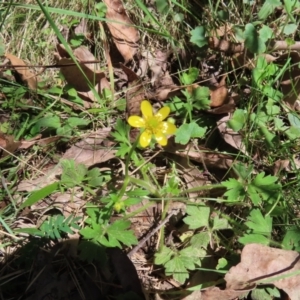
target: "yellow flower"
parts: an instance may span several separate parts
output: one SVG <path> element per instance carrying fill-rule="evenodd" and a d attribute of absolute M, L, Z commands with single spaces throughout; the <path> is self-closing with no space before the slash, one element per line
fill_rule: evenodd
<path fill-rule="evenodd" d="M 149 101 L 145 100 L 141 102 L 141 110 L 143 117 L 135 116 L 131 116 L 128 118 L 128 122 L 132 127 L 139 128 L 143 128 L 144 130 L 141 135 L 139 140 L 141 147 L 147 147 L 150 143 L 153 135 L 158 143 L 164 147 L 167 143 L 167 135 L 174 134 L 176 130 L 176 126 L 170 122 L 164 121 L 168 116 L 170 112 L 170 108 L 165 106 L 160 109 L 154 116 L 153 114 L 153 110 L 151 105 Z"/>

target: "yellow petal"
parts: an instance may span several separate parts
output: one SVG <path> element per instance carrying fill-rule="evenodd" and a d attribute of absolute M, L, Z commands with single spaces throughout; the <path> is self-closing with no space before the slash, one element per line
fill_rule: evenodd
<path fill-rule="evenodd" d="M 161 133 L 163 132 L 158 132 L 155 134 L 155 138 L 158 143 L 163 146 L 166 146 L 167 144 L 167 139 L 165 135 L 166 134 Z"/>
<path fill-rule="evenodd" d="M 155 116 L 157 118 L 161 121 L 167 118 L 170 112 L 170 108 L 166 106 L 163 107 L 159 110 Z"/>
<path fill-rule="evenodd" d="M 152 132 L 148 130 L 145 130 L 141 135 L 139 141 L 141 146 L 144 148 L 148 146 L 150 144 L 152 136 Z"/>
<path fill-rule="evenodd" d="M 146 119 L 153 116 L 153 110 L 151 105 L 149 101 L 145 100 L 143 102 L 142 100 L 141 106 L 141 110 L 143 115 Z"/>
<path fill-rule="evenodd" d="M 130 116 L 128 119 L 128 123 L 133 127 L 140 128 L 144 128 L 145 126 L 145 120 L 142 118 L 138 116 Z"/>
<path fill-rule="evenodd" d="M 177 129 L 175 125 L 169 122 L 162 122 L 161 125 L 161 132 L 164 134 L 173 134 L 175 133 Z"/>

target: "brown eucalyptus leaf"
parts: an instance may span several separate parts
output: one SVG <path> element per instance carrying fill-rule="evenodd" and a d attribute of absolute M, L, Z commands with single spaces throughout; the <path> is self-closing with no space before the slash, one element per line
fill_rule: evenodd
<path fill-rule="evenodd" d="M 89 167 L 96 164 L 102 163 L 110 159 L 115 157 L 116 150 L 110 149 L 112 148 L 106 146 L 105 143 L 110 133 L 111 129 L 109 128 L 104 128 L 92 134 L 80 141 L 71 146 L 65 153 L 62 158 L 65 159 L 73 159 L 76 163 L 85 165 Z M 35 179 L 21 181 L 17 188 L 18 191 L 26 191 L 30 192 L 44 187 L 58 180 L 58 176 L 61 175 L 62 171 L 60 164 L 50 167 L 47 171 L 43 173 L 44 175 Z"/>
<path fill-rule="evenodd" d="M 300 254 L 294 251 L 278 249 L 273 248 L 259 244 L 248 244 L 243 248 L 241 256 L 241 261 L 238 265 L 231 268 L 225 276 L 225 279 L 227 283 L 226 288 L 239 290 L 243 286 L 249 286 L 262 282 L 265 284 L 271 284 L 287 293 L 291 300 L 300 300 Z"/>
<path fill-rule="evenodd" d="M 210 95 L 211 101 L 210 106 L 214 108 L 215 107 L 219 107 L 226 103 L 228 99 L 228 90 L 226 84 L 226 79 L 227 75 L 224 75 L 221 80 L 216 86 L 210 87 Z"/>
<path fill-rule="evenodd" d="M 20 76 L 22 81 L 26 83 L 30 89 L 35 90 L 37 89 L 37 78 L 35 74 L 28 68 L 23 60 L 10 53 L 6 53 L 5 56 L 9 59 L 11 64 L 14 68 L 14 69 Z"/>
<path fill-rule="evenodd" d="M 18 149 L 20 148 L 21 142 L 17 141 L 19 142 L 14 141 L 14 137 L 10 135 L 5 134 L 1 132 L 0 133 L 0 157 L 2 158 L 9 155 L 13 153 Z"/>
<path fill-rule="evenodd" d="M 138 48 L 139 34 L 138 30 L 135 28 L 133 23 L 128 16 L 122 3 L 120 0 L 103 0 L 107 7 L 106 17 L 107 21 L 107 25 L 111 33 L 114 40 L 116 46 L 123 57 L 126 63 L 131 60 L 136 53 Z"/>

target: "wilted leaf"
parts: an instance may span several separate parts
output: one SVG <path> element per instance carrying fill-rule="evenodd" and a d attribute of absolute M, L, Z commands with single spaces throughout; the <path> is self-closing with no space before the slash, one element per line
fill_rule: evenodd
<path fill-rule="evenodd" d="M 120 0 L 105 0 L 103 1 L 107 6 L 106 18 L 107 20 L 107 25 L 112 35 L 117 48 L 123 57 L 126 63 L 131 60 L 137 51 L 139 38 L 139 33 L 130 19 L 127 15 L 124 6 Z"/>
<path fill-rule="evenodd" d="M 258 244 L 249 244 L 243 248 L 241 256 L 241 262 L 236 266 L 231 268 L 225 276 L 226 284 L 227 289 L 241 289 L 241 286 L 248 286 L 255 283 L 274 284 L 277 288 L 285 291 L 291 300 L 299 300 L 300 288 L 299 284 L 300 278 L 300 265 L 299 258 L 300 256 L 298 252 L 272 248 Z"/>
<path fill-rule="evenodd" d="M 78 67 L 75 63 L 69 56 L 62 45 L 58 45 L 57 49 L 59 53 L 57 64 L 60 66 L 60 70 L 68 84 L 75 88 L 76 91 L 81 95 L 94 101 L 96 100 L 95 96 L 90 88 L 94 87 L 94 88 L 99 95 L 105 88 L 110 89 L 111 87 L 105 75 L 106 74 L 99 69 L 96 63 L 96 59 L 90 51 L 85 47 L 81 46 L 74 50 L 74 56 L 78 59 L 78 63 L 82 71 Z M 65 56 L 67 57 L 60 57 Z"/>
<path fill-rule="evenodd" d="M 14 141 L 14 137 L 10 135 L 5 134 L 1 132 L 0 133 L 0 157 L 4 157 L 12 153 L 18 149 L 21 144 L 21 142 L 18 142 Z"/>
<path fill-rule="evenodd" d="M 35 74 L 27 67 L 23 60 L 9 53 L 8 52 L 5 56 L 10 60 L 12 66 L 16 66 L 14 68 L 15 70 L 20 76 L 22 80 L 23 81 L 27 84 L 30 89 L 35 90 L 37 89 L 37 78 Z"/>
<path fill-rule="evenodd" d="M 116 150 L 106 147 L 103 143 L 108 136 L 110 132 L 110 128 L 106 128 L 96 132 L 92 135 L 76 143 L 69 149 L 65 153 L 62 158 L 65 159 L 72 159 L 79 164 L 83 164 L 88 167 L 98 163 L 104 162 L 114 157 Z M 33 191 L 37 189 L 40 189 L 58 180 L 58 176 L 61 175 L 62 171 L 60 164 L 59 164 L 47 170 L 47 173 L 42 176 L 35 179 L 22 181 L 18 186 L 18 191 Z"/>
<path fill-rule="evenodd" d="M 210 100 L 211 98 L 210 106 L 213 107 L 218 107 L 226 103 L 228 99 L 228 90 L 226 84 L 226 75 L 224 75 L 219 83 L 215 86 L 210 88 Z"/>

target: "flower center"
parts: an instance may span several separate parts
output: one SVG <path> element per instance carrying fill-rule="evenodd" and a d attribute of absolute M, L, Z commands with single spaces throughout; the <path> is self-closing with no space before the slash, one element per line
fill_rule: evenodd
<path fill-rule="evenodd" d="M 152 117 L 147 120 L 147 124 L 149 128 L 149 129 L 153 131 L 153 130 L 158 129 L 159 126 L 161 122 L 156 118 L 154 117 Z"/>

